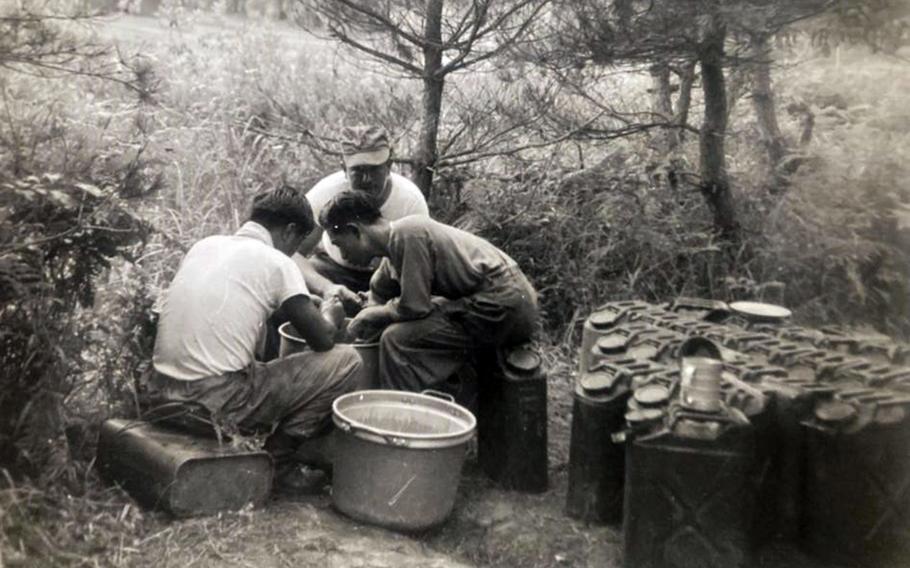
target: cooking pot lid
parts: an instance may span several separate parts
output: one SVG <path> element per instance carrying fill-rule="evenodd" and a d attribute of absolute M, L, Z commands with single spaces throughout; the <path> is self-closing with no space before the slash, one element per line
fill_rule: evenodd
<path fill-rule="evenodd" d="M 856 416 L 857 412 L 856 408 L 852 405 L 841 401 L 826 401 L 818 405 L 815 410 L 815 416 L 821 421 L 827 423 L 841 423 L 852 419 Z"/>
<path fill-rule="evenodd" d="M 530 349 L 525 348 L 512 351 L 507 357 L 506 362 L 513 370 L 524 372 L 532 372 L 541 366 L 541 358 L 536 352 Z"/>
<path fill-rule="evenodd" d="M 596 371 L 598 372 L 589 373 L 583 376 L 580 381 L 581 386 L 584 391 L 593 394 L 607 391 L 613 388 L 617 381 L 618 377 L 616 374 L 610 373 L 603 371 Z"/>
<path fill-rule="evenodd" d="M 785 319 L 791 316 L 792 311 L 782 306 L 758 302 L 748 301 L 737 301 L 729 304 L 729 307 L 738 314 L 750 319 L 768 321 L 777 321 Z"/>
<path fill-rule="evenodd" d="M 669 389 L 663 385 L 654 384 L 641 387 L 635 390 L 634 395 L 635 400 L 644 406 L 653 406 L 665 403 L 669 398 Z"/>

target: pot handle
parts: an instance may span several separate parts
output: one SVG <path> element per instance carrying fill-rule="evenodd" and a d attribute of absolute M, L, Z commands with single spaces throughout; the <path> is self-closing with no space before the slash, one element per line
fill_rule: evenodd
<path fill-rule="evenodd" d="M 432 389 L 425 389 L 420 392 L 420 394 L 431 396 L 445 400 L 452 403 L 455 403 L 455 398 L 453 395 L 440 391 Z"/>
<path fill-rule="evenodd" d="M 406 447 L 410 444 L 407 438 L 387 434 L 367 426 L 357 426 L 341 418 L 336 424 L 344 433 L 355 433 L 360 432 L 383 438 L 389 445 L 397 447 Z"/>

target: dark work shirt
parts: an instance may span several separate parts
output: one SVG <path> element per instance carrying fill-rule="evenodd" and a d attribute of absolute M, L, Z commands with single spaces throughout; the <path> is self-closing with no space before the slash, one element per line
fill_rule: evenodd
<path fill-rule="evenodd" d="M 452 300 L 468 296 L 491 287 L 506 284 L 514 277 L 521 274 L 514 260 L 483 238 L 422 216 L 410 216 L 391 222 L 388 260 L 383 262 L 374 280 L 381 288 L 384 280 L 391 279 L 399 282 L 401 293 L 395 304 L 399 317 L 404 320 L 416 319 L 426 316 L 433 308 L 432 296 L 442 297 Z"/>

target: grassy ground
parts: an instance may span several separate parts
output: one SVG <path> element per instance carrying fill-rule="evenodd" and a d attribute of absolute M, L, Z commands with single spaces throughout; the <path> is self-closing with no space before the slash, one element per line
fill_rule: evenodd
<path fill-rule="evenodd" d="M 116 490 L 99 491 L 92 480 L 89 498 L 63 500 L 57 512 L 56 533 L 47 532 L 47 524 L 22 527 L 10 532 L 3 551 L 5 566 L 26 566 L 43 565 L 166 567 L 292 567 L 459 567 L 464 566 L 617 568 L 621 566 L 622 534 L 619 527 L 588 524 L 569 518 L 563 513 L 566 493 L 572 370 L 565 352 L 546 351 L 549 371 L 549 457 L 550 489 L 543 494 L 531 495 L 499 490 L 486 478 L 472 459 L 466 463 L 453 514 L 441 527 L 423 535 L 407 536 L 351 521 L 332 508 L 330 495 L 297 498 L 276 497 L 264 508 L 189 520 L 172 520 L 161 514 L 140 510 L 128 497 Z M 758 566 L 785 568 L 823 568 L 827 565 L 814 561 L 789 544 L 774 544 L 762 550 Z M 17 515 L 15 503 L 4 514 Z M 21 495 L 23 510 L 29 496 Z M 15 539 L 17 535 L 23 539 L 18 546 Z"/>

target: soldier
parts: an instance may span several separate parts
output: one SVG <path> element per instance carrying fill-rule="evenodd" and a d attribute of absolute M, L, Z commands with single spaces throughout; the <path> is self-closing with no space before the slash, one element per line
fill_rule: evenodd
<path fill-rule="evenodd" d="M 353 190 L 373 195 L 379 204 L 383 217 L 394 220 L 411 215 L 430 216 L 424 196 L 410 180 L 391 171 L 392 150 L 386 130 L 375 126 L 356 126 L 344 129 L 342 133 L 342 149 L 343 169 L 322 179 L 306 194 L 317 219 L 329 200 L 344 191 Z M 349 311 L 358 298 L 354 292 L 367 291 L 371 277 L 379 261 L 360 265 L 346 260 L 318 226 L 293 258 L 303 273 L 310 290 L 321 295 L 337 295 L 343 300 Z"/>
<path fill-rule="evenodd" d="M 318 221 L 348 262 L 364 264 L 376 258 L 385 257 L 370 283 L 371 302 L 350 323 L 349 330 L 355 337 L 368 338 L 380 334 L 380 375 L 383 388 L 417 391 L 440 385 L 461 367 L 475 349 L 505 347 L 527 342 L 536 328 L 538 316 L 536 293 L 513 259 L 487 241 L 475 235 L 421 216 L 411 216 L 392 221 L 384 217 L 375 199 L 367 193 L 351 191 L 337 195 L 323 210 Z"/>
<path fill-rule="evenodd" d="M 286 186 L 255 197 L 249 219 L 234 235 L 210 236 L 196 243 L 185 256 L 166 294 L 158 326 L 153 359 L 154 374 L 150 377 L 146 399 L 149 406 L 182 409 L 216 422 L 228 431 L 272 433 L 265 445 L 277 464 L 277 487 L 306 490 L 325 478 L 313 469 L 300 468 L 294 461 L 295 452 L 320 444 L 320 437 L 331 428 L 332 401 L 351 390 L 362 361 L 351 346 L 334 346 L 333 338 L 345 315 L 339 300 L 328 298 L 319 307 L 290 256 L 315 225 L 309 203 L 302 193 Z M 255 361 L 254 352 L 268 316 L 280 312 L 312 349 L 266 363 Z"/>

